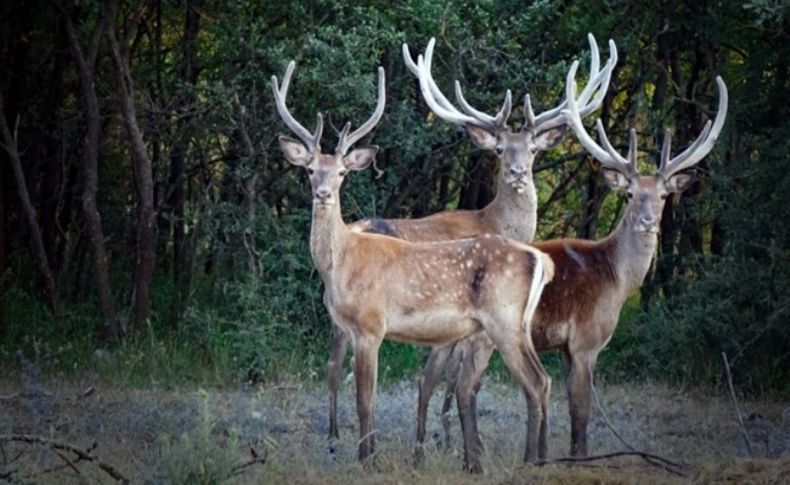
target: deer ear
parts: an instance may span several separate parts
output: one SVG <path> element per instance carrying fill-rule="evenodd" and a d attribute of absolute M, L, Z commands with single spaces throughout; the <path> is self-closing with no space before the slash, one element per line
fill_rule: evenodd
<path fill-rule="evenodd" d="M 282 150 L 286 159 L 292 164 L 304 167 L 309 164 L 311 156 L 306 147 L 302 143 L 287 136 L 280 136 L 278 139 Z"/>
<path fill-rule="evenodd" d="M 668 192 L 675 193 L 680 193 L 686 190 L 691 185 L 695 178 L 695 174 L 692 172 L 681 172 L 671 176 L 666 182 Z"/>
<path fill-rule="evenodd" d="M 497 140 L 496 136 L 492 134 L 488 131 L 476 126 L 467 124 L 465 127 L 467 132 L 475 145 L 484 150 L 493 150 L 496 148 Z"/>
<path fill-rule="evenodd" d="M 533 140 L 537 148 L 542 151 L 550 150 L 559 144 L 566 134 L 568 126 L 564 124 L 541 132 L 536 135 Z"/>
<path fill-rule="evenodd" d="M 367 168 L 374 160 L 376 155 L 379 150 L 379 147 L 375 145 L 371 145 L 355 149 L 349 154 L 344 157 L 344 163 L 347 169 L 358 171 Z"/>
<path fill-rule="evenodd" d="M 623 174 L 616 170 L 603 169 L 603 173 L 604 179 L 608 187 L 613 190 L 618 191 L 622 191 L 626 189 L 628 185 L 628 180 Z"/>

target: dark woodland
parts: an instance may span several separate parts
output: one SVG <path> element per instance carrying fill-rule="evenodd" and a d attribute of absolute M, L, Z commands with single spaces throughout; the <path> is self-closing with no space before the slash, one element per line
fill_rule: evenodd
<path fill-rule="evenodd" d="M 619 379 L 651 379 L 716 386 L 721 380 L 720 352 L 730 355 L 737 384 L 747 393 L 789 391 L 790 252 L 787 148 L 788 22 L 782 2 L 430 2 L 373 2 L 355 6 L 329 2 L 213 2 L 209 1 L 69 2 L 5 2 L 0 13 L 0 91 L 2 98 L 0 180 L 0 362 L 12 372 L 21 358 L 46 361 L 50 371 L 79 373 L 94 366 L 98 349 L 118 354 L 139 380 L 163 366 L 173 379 L 206 380 L 197 368 L 210 369 L 216 382 L 271 378 L 282 372 L 309 372 L 322 366 L 331 330 L 321 302 L 321 286 L 308 252 L 310 190 L 301 173 L 284 162 L 275 137 L 288 131 L 276 114 L 268 83 L 293 58 L 299 63 L 290 102 L 300 120 L 324 113 L 330 135 L 348 119 L 360 124 L 375 103 L 375 68 L 381 64 L 388 74 L 386 115 L 369 139 L 381 146 L 375 170 L 355 174 L 344 189 L 344 216 L 348 222 L 367 217 L 419 217 L 449 208 L 479 208 L 491 200 L 496 167 L 490 155 L 474 147 L 463 131 L 432 116 L 400 56 L 403 42 L 419 52 L 432 36 L 437 37 L 436 80 L 448 91 L 454 79 L 462 80 L 474 104 L 494 108 L 507 88 L 519 99 L 528 91 L 539 110 L 554 106 L 562 97 L 569 62 L 587 56 L 586 32 L 617 41 L 621 56 L 600 116 L 616 146 L 624 147 L 630 126 L 639 131 L 642 167 L 656 164 L 664 127 L 673 129 L 675 147 L 688 146 L 715 111 L 715 75 L 722 75 L 731 93 L 727 124 L 713 153 L 698 166 L 695 185 L 665 207 L 657 259 L 641 290 L 629 303 L 600 369 Z M 535 168 L 539 199 L 538 240 L 572 236 L 591 239 L 607 235 L 618 219 L 624 202 L 607 189 L 594 160 L 569 135 L 559 147 L 540 156 Z M 394 345 L 385 349 L 396 363 L 388 377 L 398 377 L 419 367 L 420 351 Z M 144 362 L 130 362 L 133 353 L 142 353 Z"/>
<path fill-rule="evenodd" d="M 404 42 L 417 54 L 436 37 L 433 77 L 447 95 L 459 79 L 471 104 L 495 113 L 507 89 L 513 90 L 515 126 L 524 123 L 521 107 L 526 92 L 539 112 L 564 100 L 566 75 L 573 60 L 581 61 L 583 84 L 591 32 L 607 56 L 606 41 L 614 39 L 620 55 L 601 109 L 585 120 L 589 133 L 599 117 L 615 148 L 625 154 L 630 128 L 639 135 L 639 169 L 652 174 L 659 163 L 664 129 L 671 129 L 675 153 L 690 145 L 717 112 L 716 76 L 721 76 L 730 92 L 726 124 L 712 152 L 696 166 L 694 183 L 680 196 L 669 197 L 663 210 L 658 251 L 642 287 L 625 304 L 614 336 L 597 361 L 597 382 L 652 392 L 651 383 L 676 391 L 787 403 L 790 393 L 790 129 L 787 110 L 790 81 L 790 21 L 784 0 L 716 1 L 455 1 L 411 0 L 351 2 L 324 0 L 281 2 L 189 0 L 15 0 L 0 5 L 0 371 L 2 385 L 0 431 L 32 435 L 0 434 L 0 482 L 63 470 L 84 481 L 78 462 L 96 464 L 96 477 L 125 480 L 131 468 L 106 466 L 92 450 L 57 441 L 60 428 L 42 417 L 41 399 L 77 387 L 86 404 L 97 388 L 173 390 L 178 401 L 198 387 L 215 390 L 183 405 L 199 420 L 189 434 L 160 440 L 157 471 L 133 477 L 187 483 L 216 483 L 264 463 L 278 431 L 250 435 L 248 418 L 224 417 L 217 402 L 244 403 L 247 397 L 228 397 L 237 389 L 322 388 L 333 328 L 322 299 L 322 283 L 309 252 L 312 192 L 303 171 L 286 162 L 276 137 L 291 134 L 277 112 L 270 84 L 273 74 L 281 79 L 290 60 L 298 63 L 287 102 L 293 114 L 309 126 L 318 111 L 324 115 L 326 151 L 347 121 L 360 125 L 376 105 L 376 68 L 386 71 L 386 107 L 382 119 L 364 142 L 380 146 L 374 168 L 351 174 L 343 187 L 343 217 L 348 223 L 368 218 L 418 218 L 445 210 L 483 208 L 495 195 L 498 164 L 493 153 L 476 148 L 465 131 L 432 114 L 401 55 Z M 559 146 L 539 154 L 533 169 L 538 198 L 537 242 L 566 237 L 598 240 L 616 228 L 627 200 L 607 187 L 601 167 L 569 129 Z M 426 348 L 388 342 L 381 348 L 378 377 L 387 387 L 384 402 L 398 403 L 403 379 L 415 379 L 428 353 Z M 50 448 L 58 466 L 21 475 L 2 446 Z M 313 405 L 324 416 L 324 391 L 282 402 L 261 390 L 260 400 L 284 411 Z M 297 462 L 299 481 L 346 481 L 356 474 L 331 477 Z M 652 397 L 674 412 L 692 415 L 690 398 Z M 541 356 L 559 389 L 564 367 L 559 354 Z M 345 421 L 348 449 L 342 460 L 353 462 L 355 420 Z M 488 373 L 498 386 L 509 377 L 496 355 Z M 178 436 L 183 431 L 165 413 L 163 433 Z M 28 411 L 36 417 L 28 429 L 13 420 Z M 217 432 L 219 421 L 241 428 L 241 434 Z M 282 481 L 289 462 L 262 481 Z M 786 429 L 784 457 L 790 446 L 790 416 L 785 408 Z M 639 391 L 620 399 L 639 408 Z M 499 444 L 492 444 L 486 460 L 496 463 Z M 764 456 L 776 456 L 773 441 L 766 439 Z M 382 465 L 420 481 L 393 462 Z M 719 481 L 699 466 L 697 479 Z M 764 416 L 755 411 L 747 418 L 747 428 Z M 241 445 L 248 457 L 240 463 L 234 454 Z M 456 456 L 446 468 L 461 470 Z M 401 411 L 411 419 L 412 400 Z M 741 443 L 732 454 L 747 455 Z"/>

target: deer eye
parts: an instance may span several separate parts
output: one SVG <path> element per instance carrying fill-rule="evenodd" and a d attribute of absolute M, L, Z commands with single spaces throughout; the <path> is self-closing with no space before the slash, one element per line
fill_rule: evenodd
<path fill-rule="evenodd" d="M 502 146 L 498 146 L 495 148 L 495 152 L 498 154 L 496 155 L 502 155 L 504 152 L 504 147 Z"/>
<path fill-rule="evenodd" d="M 338 172 L 340 177 L 345 177 L 348 172 L 347 170 L 343 169 Z"/>
<path fill-rule="evenodd" d="M 629 190 L 629 191 L 626 192 L 627 197 L 628 199 L 632 199 L 633 197 L 633 192 Z"/>
<path fill-rule="evenodd" d="M 667 199 L 667 198 L 669 194 L 666 192 L 665 192 L 661 194 L 660 197 L 663 200 Z"/>
<path fill-rule="evenodd" d="M 313 176 L 315 172 L 316 171 L 312 168 L 307 168 L 307 171 L 310 176 Z"/>

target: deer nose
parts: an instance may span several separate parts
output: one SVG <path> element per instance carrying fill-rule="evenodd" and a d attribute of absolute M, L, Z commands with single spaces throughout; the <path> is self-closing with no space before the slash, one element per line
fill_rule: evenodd
<path fill-rule="evenodd" d="M 511 166 L 509 169 L 510 174 L 516 177 L 520 177 L 526 173 L 526 168 L 522 166 Z"/>
<path fill-rule="evenodd" d="M 330 190 L 326 188 L 318 188 L 315 193 L 317 198 L 321 200 L 325 200 L 330 198 L 331 194 Z"/>
<path fill-rule="evenodd" d="M 642 216 L 640 220 L 640 221 L 643 225 L 650 226 L 654 225 L 657 219 L 653 216 Z"/>

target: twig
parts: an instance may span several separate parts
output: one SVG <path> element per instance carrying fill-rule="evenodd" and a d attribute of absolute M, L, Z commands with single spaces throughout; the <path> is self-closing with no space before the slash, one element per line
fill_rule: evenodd
<path fill-rule="evenodd" d="M 0 396 L 0 401 L 11 400 L 16 398 L 20 396 L 20 392 L 16 392 L 8 395 L 4 395 Z"/>
<path fill-rule="evenodd" d="M 728 360 L 726 353 L 722 351 L 722 355 L 730 394 L 741 432 L 743 436 L 747 449 L 750 458 L 753 458 L 753 453 L 749 437 L 744 425 L 736 397 Z"/>
<path fill-rule="evenodd" d="M 55 448 L 54 453 L 57 455 L 64 461 L 66 465 L 74 471 L 78 476 L 81 483 L 87 483 L 78 467 L 66 456 Z"/>
<path fill-rule="evenodd" d="M 246 469 L 254 465 L 259 464 L 265 464 L 267 460 L 268 456 L 268 450 L 264 449 L 263 455 L 258 456 L 254 449 L 251 447 L 251 451 L 254 457 L 250 460 L 241 464 L 234 466 L 231 472 L 230 477 L 232 477 L 240 474 Z"/>
<path fill-rule="evenodd" d="M 637 456 L 642 458 L 649 463 L 658 466 L 671 473 L 679 476 L 686 477 L 690 476 L 687 470 L 684 466 L 654 454 L 638 451 L 621 451 L 599 455 L 594 455 L 586 457 L 568 457 L 541 461 L 537 463 L 538 465 L 557 464 L 570 464 L 597 461 L 626 456 Z"/>
<path fill-rule="evenodd" d="M 610 455 L 619 456 L 628 454 L 641 457 L 647 462 L 674 474 L 685 477 L 689 477 L 689 472 L 687 467 L 679 463 L 674 462 L 660 456 L 638 450 L 623 438 L 610 421 L 603 408 L 594 385 L 592 369 L 588 363 L 588 375 L 592 394 L 597 408 L 602 418 L 607 426 L 619 441 L 631 451 L 629 452 L 618 452 Z M 598 455 L 604 457 L 609 457 L 609 455 Z"/>
<path fill-rule="evenodd" d="M 56 450 L 64 450 L 74 453 L 79 459 L 93 462 L 109 475 L 116 480 L 126 484 L 131 482 L 113 466 L 103 461 L 96 456 L 89 453 L 72 444 L 48 439 L 40 436 L 10 434 L 12 435 L 0 435 L 0 442 L 22 442 L 32 444 L 44 444 L 49 446 Z"/>

